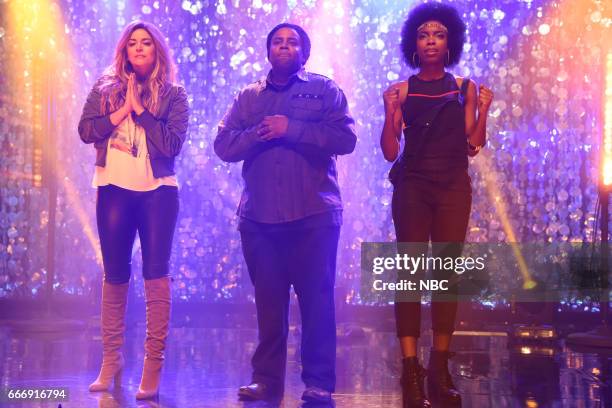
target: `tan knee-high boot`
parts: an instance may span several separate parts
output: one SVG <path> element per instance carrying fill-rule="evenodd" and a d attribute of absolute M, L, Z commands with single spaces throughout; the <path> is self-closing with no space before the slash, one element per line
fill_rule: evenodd
<path fill-rule="evenodd" d="M 165 344 L 169 328 L 171 297 L 170 279 L 167 277 L 145 281 L 146 309 L 146 325 L 145 356 L 141 382 L 136 397 L 138 399 L 145 399 L 155 397 L 158 393 L 161 370 L 163 364 Z"/>
<path fill-rule="evenodd" d="M 103 350 L 103 360 L 100 372 L 97 378 L 89 387 L 89 391 L 105 391 L 109 389 L 113 378 L 116 386 L 120 384 L 121 377 L 124 361 L 121 349 L 124 341 L 125 321 L 125 313 L 129 283 L 121 284 L 112 284 L 103 282 L 101 313 L 101 327 Z"/>

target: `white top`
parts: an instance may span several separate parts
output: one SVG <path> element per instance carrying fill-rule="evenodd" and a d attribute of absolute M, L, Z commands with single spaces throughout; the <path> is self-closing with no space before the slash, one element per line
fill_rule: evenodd
<path fill-rule="evenodd" d="M 159 178 L 154 178 L 147 147 L 145 130 L 134 122 L 130 114 L 116 127 L 108 141 L 105 167 L 96 166 L 92 186 L 97 187 L 111 184 L 126 189 L 136 191 L 149 191 L 157 189 L 161 185 L 178 186 L 176 175 Z"/>

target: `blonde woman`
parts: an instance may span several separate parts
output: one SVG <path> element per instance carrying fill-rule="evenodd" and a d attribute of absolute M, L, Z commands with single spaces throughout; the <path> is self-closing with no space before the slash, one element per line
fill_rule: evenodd
<path fill-rule="evenodd" d="M 104 266 L 101 322 L 103 349 L 103 362 L 98 377 L 89 387 L 90 391 L 103 391 L 109 389 L 113 380 L 118 386 L 124 362 L 121 350 L 124 339 L 126 301 L 131 270 L 131 254 L 135 236 L 138 231 L 142 248 L 143 272 L 146 300 L 146 327 L 145 356 L 141 382 L 135 398 L 144 399 L 157 397 L 170 316 L 171 292 L 169 274 L 169 263 L 173 238 L 179 206 L 178 184 L 174 169 L 175 157 L 179 154 L 187 133 L 188 119 L 188 104 L 185 89 L 175 83 L 175 67 L 163 36 L 155 26 L 145 22 L 134 21 L 125 28 L 116 47 L 114 60 L 94 86 L 86 101 L 78 128 L 82 142 L 94 144 L 96 151 L 95 173 L 93 183 L 97 190 L 96 216 Z"/>

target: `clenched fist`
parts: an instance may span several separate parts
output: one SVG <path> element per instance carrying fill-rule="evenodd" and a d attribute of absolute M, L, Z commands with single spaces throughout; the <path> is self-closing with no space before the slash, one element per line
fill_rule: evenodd
<path fill-rule="evenodd" d="M 388 89 L 383 92 L 383 97 L 385 113 L 387 115 L 392 116 L 400 106 L 400 89 L 398 84 L 393 84 Z"/>
<path fill-rule="evenodd" d="M 478 112 L 487 112 L 493 100 L 494 95 L 491 89 L 487 88 L 486 86 L 481 84 L 479 88 L 478 103 Z"/>

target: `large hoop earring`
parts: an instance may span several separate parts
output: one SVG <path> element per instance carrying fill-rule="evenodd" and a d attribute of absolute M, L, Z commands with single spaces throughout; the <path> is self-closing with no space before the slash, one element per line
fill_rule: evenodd
<path fill-rule="evenodd" d="M 446 59 L 445 66 L 448 66 L 450 63 L 450 52 L 451 51 L 447 50 L 447 54 Z"/>
<path fill-rule="evenodd" d="M 420 66 L 420 57 L 418 63 L 416 61 L 415 57 L 416 57 L 419 55 L 415 52 L 414 51 L 412 58 L 413 65 L 416 67 L 416 66 Z"/>

